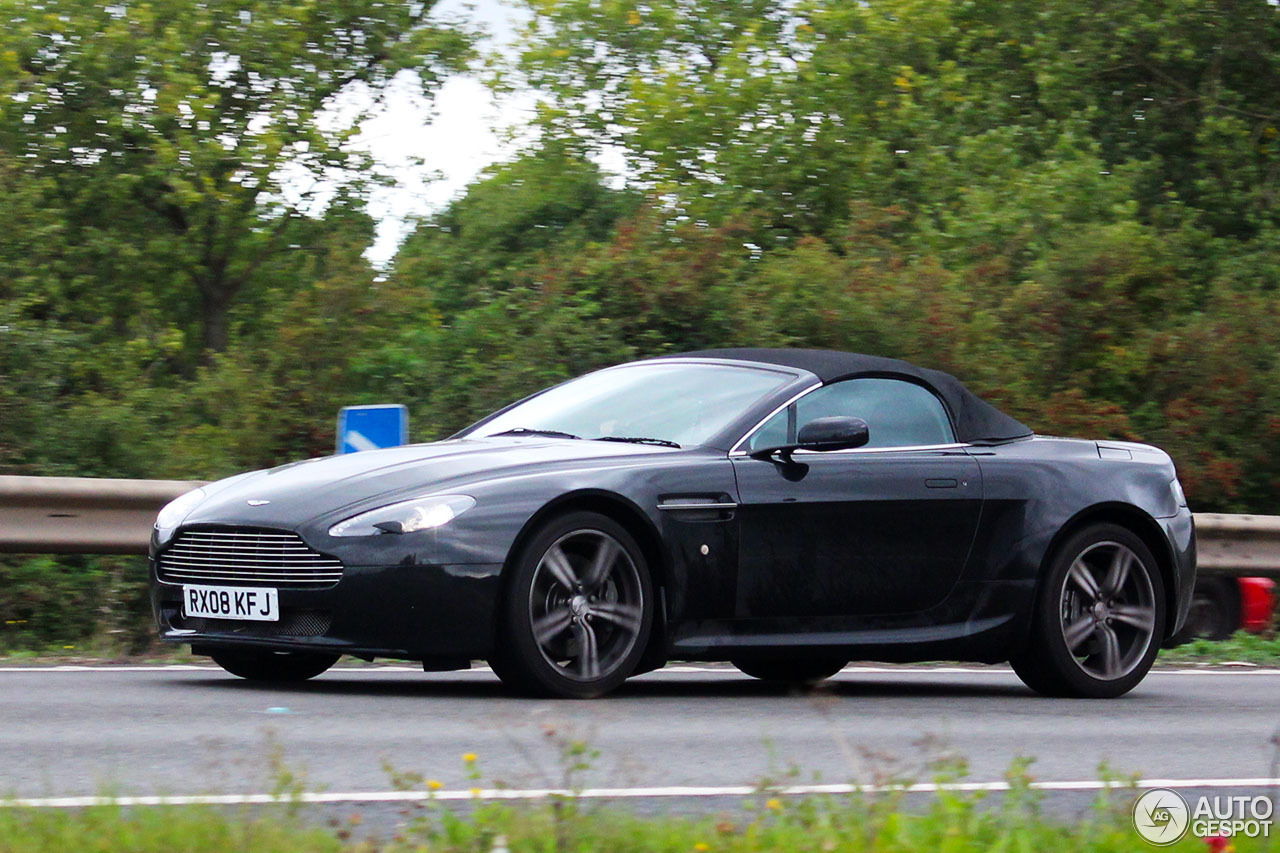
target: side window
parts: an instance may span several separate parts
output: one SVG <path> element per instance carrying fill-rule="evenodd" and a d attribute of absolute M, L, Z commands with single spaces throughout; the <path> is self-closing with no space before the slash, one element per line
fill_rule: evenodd
<path fill-rule="evenodd" d="M 794 404 L 774 415 L 759 429 L 752 436 L 746 448 L 750 452 L 784 445 L 794 440 L 794 421 L 795 408 Z"/>
<path fill-rule="evenodd" d="M 817 418 L 831 416 L 849 416 L 862 418 L 869 425 L 870 439 L 867 447 L 893 447 L 949 444 L 955 441 L 949 419 L 941 402 L 933 393 L 921 386 L 907 381 L 881 378 L 848 379 L 819 389 L 802 398 L 790 408 L 794 410 L 794 425 L 789 429 L 789 411 L 785 410 L 772 418 L 752 438 L 749 449 L 754 450 L 794 441 L 794 430 Z"/>

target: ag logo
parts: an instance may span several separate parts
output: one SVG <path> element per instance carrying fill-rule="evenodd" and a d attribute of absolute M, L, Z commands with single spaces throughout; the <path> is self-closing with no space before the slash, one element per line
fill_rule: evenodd
<path fill-rule="evenodd" d="M 1174 844 L 1186 834 L 1190 821 L 1190 810 L 1184 798 L 1176 792 L 1168 789 L 1157 788 L 1147 791 L 1139 796 L 1135 802 L 1132 815 L 1135 828 L 1142 838 L 1153 845 L 1162 846 Z"/>

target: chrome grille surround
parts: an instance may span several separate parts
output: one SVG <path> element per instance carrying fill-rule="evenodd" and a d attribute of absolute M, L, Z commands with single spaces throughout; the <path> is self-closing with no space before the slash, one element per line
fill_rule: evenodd
<path fill-rule="evenodd" d="M 184 530 L 157 555 L 157 577 L 163 582 L 213 584 L 244 583 L 286 587 L 332 586 L 342 579 L 344 565 L 336 558 L 319 553 L 306 544 L 298 535 L 288 531 L 243 527 L 224 527 Z"/>

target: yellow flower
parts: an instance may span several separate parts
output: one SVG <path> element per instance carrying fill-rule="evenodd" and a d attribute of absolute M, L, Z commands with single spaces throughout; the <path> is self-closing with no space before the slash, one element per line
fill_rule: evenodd
<path fill-rule="evenodd" d="M 439 790 L 443 788 L 443 784 L 440 780 L 432 779 L 427 781 L 427 785 L 429 789 L 433 790 Z"/>
<path fill-rule="evenodd" d="M 475 762 L 477 759 L 477 755 L 472 752 L 468 752 L 463 754 L 462 759 L 464 762 L 469 764 Z"/>
<path fill-rule="evenodd" d="M 628 25 L 633 26 L 639 26 L 642 21 L 640 14 L 635 10 L 629 10 L 627 18 Z"/>
<path fill-rule="evenodd" d="M 913 86 L 910 80 L 904 75 L 900 75 L 893 80 L 896 87 L 903 89 L 910 90 Z"/>
<path fill-rule="evenodd" d="M 474 798 L 479 798 L 482 794 L 482 788 L 474 787 L 469 790 Z"/>
<path fill-rule="evenodd" d="M 782 804 L 780 800 L 776 798 L 770 798 L 765 804 L 766 808 L 774 811 L 778 811 L 782 809 Z"/>
<path fill-rule="evenodd" d="M 710 849 L 708 844 L 704 842 L 698 842 L 694 844 L 694 850 L 699 851 L 706 851 Z"/>

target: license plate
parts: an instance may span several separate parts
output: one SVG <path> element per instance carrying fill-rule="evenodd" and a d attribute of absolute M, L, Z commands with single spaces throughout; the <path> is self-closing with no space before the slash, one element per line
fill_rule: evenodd
<path fill-rule="evenodd" d="M 184 615 L 190 617 L 259 621 L 279 621 L 278 592 L 272 588 L 245 588 L 183 585 L 183 601 Z"/>

